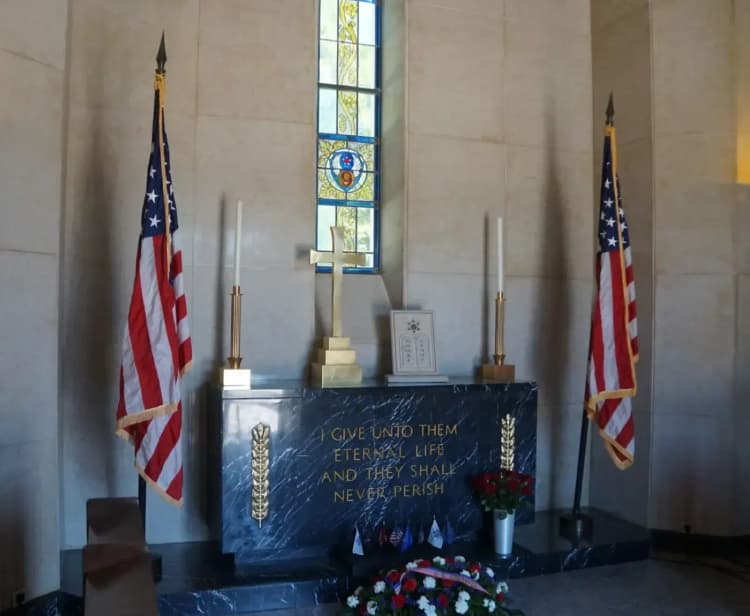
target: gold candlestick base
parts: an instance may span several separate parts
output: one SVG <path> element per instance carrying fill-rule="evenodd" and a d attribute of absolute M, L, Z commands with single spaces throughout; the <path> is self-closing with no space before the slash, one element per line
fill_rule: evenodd
<path fill-rule="evenodd" d="M 487 363 L 482 365 L 481 374 L 483 380 L 495 382 L 515 382 L 515 365 L 505 364 L 504 341 L 504 307 L 505 299 L 502 292 L 498 292 L 496 299 L 495 340 L 495 352 L 493 355 L 494 363 Z"/>
<path fill-rule="evenodd" d="M 224 389 L 250 389 L 251 385 L 251 371 L 248 369 L 240 369 L 242 359 L 240 352 L 241 324 L 241 298 L 242 294 L 238 285 L 234 285 L 232 289 L 231 298 L 230 350 L 230 356 L 226 359 L 229 367 L 221 370 L 221 384 Z"/>
<path fill-rule="evenodd" d="M 220 382 L 222 389 L 237 390 L 247 390 L 251 389 L 251 369 L 244 369 L 222 368 L 219 375 Z"/>
<path fill-rule="evenodd" d="M 491 364 L 482 364 L 481 376 L 484 381 L 495 382 L 515 382 L 515 366 L 510 364 Z"/>

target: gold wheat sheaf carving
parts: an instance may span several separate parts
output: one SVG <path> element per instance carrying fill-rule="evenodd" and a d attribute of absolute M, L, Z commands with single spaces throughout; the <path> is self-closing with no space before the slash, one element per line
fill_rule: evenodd
<path fill-rule="evenodd" d="M 509 414 L 505 414 L 507 415 L 501 419 L 501 469 L 511 471 L 514 469 L 515 452 L 515 429 L 516 419 Z"/>
<path fill-rule="evenodd" d="M 268 517 L 269 509 L 269 471 L 270 467 L 269 458 L 270 430 L 268 425 L 259 423 L 252 430 L 252 461 L 251 465 L 252 487 L 251 518 L 257 520 L 260 528 L 264 519 Z"/>

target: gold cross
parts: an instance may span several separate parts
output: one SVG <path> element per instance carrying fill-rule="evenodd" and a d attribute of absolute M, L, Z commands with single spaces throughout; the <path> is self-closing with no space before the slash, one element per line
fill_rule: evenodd
<path fill-rule="evenodd" d="M 310 264 L 332 262 L 332 337 L 341 337 L 343 329 L 342 324 L 342 310 L 341 306 L 342 296 L 343 268 L 347 265 L 366 265 L 366 255 L 362 253 L 345 253 L 343 249 L 344 243 L 342 227 L 331 226 L 333 251 L 329 252 L 323 252 L 315 250 L 310 250 Z"/>

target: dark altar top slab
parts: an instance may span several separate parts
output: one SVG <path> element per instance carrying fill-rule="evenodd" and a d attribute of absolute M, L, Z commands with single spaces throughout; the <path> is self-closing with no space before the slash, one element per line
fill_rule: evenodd
<path fill-rule="evenodd" d="M 305 392 L 318 393 L 366 392 L 375 390 L 400 391 L 450 390 L 458 392 L 463 391 L 495 391 L 500 389 L 510 391 L 537 391 L 537 384 L 532 381 L 521 381 L 510 383 L 494 383 L 486 382 L 470 377 L 449 377 L 447 382 L 435 383 L 408 383 L 388 384 L 385 379 L 381 378 L 364 379 L 361 384 L 354 386 L 330 387 L 323 388 L 315 386 L 306 381 L 287 379 L 279 379 L 260 377 L 253 375 L 252 389 L 232 389 L 218 390 L 224 398 L 266 398 L 270 395 L 293 396 L 303 396 Z"/>
<path fill-rule="evenodd" d="M 237 563 L 300 558 L 350 549 L 357 526 L 366 551 L 374 549 L 382 526 L 390 532 L 396 527 L 403 533 L 408 528 L 415 542 L 436 518 L 444 534 L 455 535 L 456 540 L 474 541 L 484 524 L 482 513 L 470 490 L 468 480 L 473 473 L 500 468 L 501 455 L 509 456 L 516 471 L 535 474 L 537 386 L 533 383 L 491 384 L 456 378 L 446 384 L 388 386 L 378 382 L 365 382 L 360 387 L 320 389 L 289 381 L 255 383 L 255 389 L 243 391 L 214 390 L 211 414 L 212 466 L 217 490 L 209 499 L 220 506 L 216 517 L 223 553 L 234 554 Z M 518 515 L 520 525 L 533 520 L 533 507 Z M 267 456 L 269 472 L 265 476 L 263 456 Z M 506 444 L 500 447 L 504 429 Z"/>

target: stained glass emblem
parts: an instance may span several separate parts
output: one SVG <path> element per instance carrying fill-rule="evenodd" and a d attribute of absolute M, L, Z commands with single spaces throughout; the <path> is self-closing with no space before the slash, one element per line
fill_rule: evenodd
<path fill-rule="evenodd" d="M 329 157 L 327 163 L 328 179 L 335 187 L 348 193 L 356 191 L 364 184 L 366 177 L 366 164 L 364 158 L 357 151 L 346 148 L 342 148 L 334 151 Z"/>
<path fill-rule="evenodd" d="M 320 0 L 318 115 L 318 151 L 317 214 L 316 249 L 326 251 L 330 235 L 329 226 L 335 224 L 344 228 L 345 250 L 367 254 L 367 265 L 356 269 L 364 271 L 375 271 L 378 265 L 379 133 L 380 74 L 379 65 L 380 37 L 380 4 L 378 0 Z"/>

